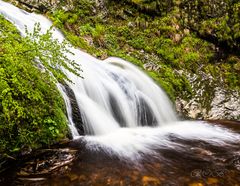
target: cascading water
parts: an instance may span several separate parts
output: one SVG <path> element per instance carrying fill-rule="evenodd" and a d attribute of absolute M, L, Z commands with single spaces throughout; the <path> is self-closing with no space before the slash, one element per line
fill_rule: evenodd
<path fill-rule="evenodd" d="M 123 60 L 116 58 L 109 58 L 104 61 L 101 61 L 83 52 L 72 47 L 70 50 L 74 52 L 75 55 L 68 55 L 68 57 L 80 64 L 83 71 L 82 75 L 84 79 L 80 78 L 73 74 L 68 73 L 68 77 L 73 81 L 73 84 L 69 84 L 75 95 L 80 109 L 82 118 L 84 122 L 85 130 L 86 134 L 92 134 L 96 135 L 105 134 L 120 127 L 154 126 L 163 125 L 172 121 L 176 121 L 176 117 L 171 107 L 169 100 L 165 94 L 153 81 L 137 68 L 133 65 Z M 15 24 L 22 34 L 25 35 L 25 26 L 30 31 L 34 28 L 34 24 L 40 22 L 43 34 L 52 26 L 51 22 L 42 16 L 34 14 L 30 14 L 11 5 L 1 2 L 1 13 L 8 19 Z M 62 42 L 65 39 L 60 31 L 54 29 L 53 36 Z M 73 125 L 71 121 L 71 111 L 70 104 L 66 104 L 71 125 L 70 125 L 73 129 Z M 74 137 L 76 134 L 76 130 L 72 129 Z M 68 103 L 68 98 L 64 96 L 66 103 Z"/>
<path fill-rule="evenodd" d="M 147 76 L 135 66 L 119 58 L 109 58 L 103 61 L 97 59 L 77 49 L 71 47 L 70 49 L 75 55 L 68 54 L 68 57 L 81 65 L 83 79 L 66 71 L 67 75 L 74 83 L 68 85 L 74 92 L 84 126 L 84 130 L 86 134 L 94 134 L 94 136 L 89 136 L 81 137 L 85 139 L 89 147 L 96 150 L 101 147 L 105 148 L 109 153 L 113 151 L 122 156 L 134 158 L 143 153 L 153 153 L 153 149 L 160 148 L 181 148 L 172 141 L 168 140 L 167 136 L 172 133 L 183 138 L 194 138 L 203 139 L 209 142 L 219 144 L 225 144 L 225 140 L 232 141 L 239 141 L 240 137 L 225 129 L 200 122 L 176 122 L 177 118 L 165 93 Z M 32 13 L 28 13 L 10 4 L 4 2 L 0 0 L 0 13 L 17 27 L 24 37 L 25 33 L 25 25 L 29 31 L 33 30 L 35 23 L 40 23 L 43 33 L 51 27 L 52 23 L 43 16 Z M 72 110 L 70 101 L 63 87 L 59 84 L 58 87 L 62 94 L 65 100 L 68 113 L 69 125 L 74 138 L 80 138 L 75 126 L 72 117 Z M 65 40 L 60 31 L 55 29 L 52 36 L 60 41 Z"/>

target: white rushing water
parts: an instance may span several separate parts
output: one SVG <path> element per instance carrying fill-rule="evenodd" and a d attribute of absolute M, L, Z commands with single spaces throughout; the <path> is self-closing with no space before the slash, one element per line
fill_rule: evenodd
<path fill-rule="evenodd" d="M 209 144 L 216 146 L 220 146 L 222 150 L 228 147 L 233 147 L 232 143 L 239 144 L 240 140 L 240 135 L 229 130 L 216 125 L 210 125 L 205 122 L 199 121 L 178 121 L 165 126 L 156 128 L 146 127 L 140 127 L 135 129 L 131 128 L 122 128 L 114 132 L 101 136 L 97 137 L 91 136 L 83 137 L 87 142 L 87 147 L 92 150 L 99 151 L 99 152 L 104 151 L 109 154 L 113 153 L 119 156 L 119 157 L 134 161 L 139 160 L 145 156 L 155 158 L 163 158 L 159 155 L 159 151 L 166 149 L 180 152 L 183 154 L 187 152 L 191 153 L 194 148 L 190 144 L 188 145 L 181 142 L 181 140 L 189 141 L 193 140 L 197 140 L 204 141 Z M 240 151 L 231 151 L 232 156 L 240 154 Z M 201 150 L 207 152 L 206 147 L 202 147 Z M 180 140 L 173 140 L 175 138 Z M 174 138 L 172 140 L 171 136 Z"/>
<path fill-rule="evenodd" d="M 100 147 L 105 147 L 108 152 L 114 151 L 121 156 L 132 157 L 136 157 L 145 152 L 152 152 L 155 147 L 165 146 L 169 148 L 181 148 L 176 144 L 167 140 L 166 136 L 171 133 L 186 138 L 200 138 L 216 144 L 223 144 L 227 141 L 236 141 L 240 139 L 238 135 L 219 127 L 190 122 L 178 122 L 169 100 L 165 93 L 151 79 L 135 66 L 128 62 L 118 58 L 109 58 L 103 61 L 99 60 L 88 54 L 72 47 L 71 51 L 75 54 L 67 56 L 81 65 L 83 79 L 73 74 L 66 72 L 68 76 L 74 83 L 69 85 L 75 95 L 84 126 L 84 131 L 88 134 L 94 134 L 94 136 L 81 137 L 88 141 L 89 148 L 96 149 Z M 52 23 L 44 16 L 26 12 L 12 5 L 0 0 L 0 13 L 17 27 L 23 36 L 25 35 L 25 25 L 29 31 L 32 31 L 35 23 L 40 23 L 43 34 L 51 27 Z M 68 112 L 69 124 L 73 137 L 78 138 L 80 137 L 73 121 L 71 104 L 63 86 L 57 85 L 64 98 Z M 61 41 L 65 40 L 62 33 L 56 29 L 53 32 L 53 37 Z M 150 127 L 148 126 L 162 126 L 160 127 Z"/>
<path fill-rule="evenodd" d="M 121 127 L 121 126 L 128 127 L 147 126 L 145 125 L 154 126 L 163 125 L 176 120 L 176 117 L 170 104 L 169 100 L 165 94 L 152 80 L 136 67 L 128 62 L 118 58 L 109 58 L 103 61 L 97 59 L 79 50 L 72 47 L 70 49 L 75 55 L 68 54 L 68 57 L 74 60 L 81 65 L 83 79 L 75 75 L 68 72 L 68 76 L 74 83 L 69 85 L 73 91 L 77 100 L 78 105 L 80 109 L 86 132 L 97 135 L 105 134 Z M 33 30 L 35 23 L 40 23 L 42 29 L 42 33 L 44 33 L 53 25 L 48 19 L 43 16 L 32 13 L 28 13 L 13 6 L 13 5 L 0 1 L 0 12 L 18 28 L 23 35 L 25 35 L 25 26 L 29 31 Z M 76 130 L 73 129 L 73 123 L 71 117 L 71 110 L 68 98 L 62 90 L 64 96 L 68 112 L 69 119 L 74 136 L 77 136 Z M 60 41 L 64 40 L 62 33 L 55 29 L 52 36 Z"/>

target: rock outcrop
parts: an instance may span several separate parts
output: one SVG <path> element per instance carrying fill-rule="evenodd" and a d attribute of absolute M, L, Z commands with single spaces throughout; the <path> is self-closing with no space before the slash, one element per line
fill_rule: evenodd
<path fill-rule="evenodd" d="M 238 91 L 230 90 L 220 86 L 221 83 L 219 84 L 214 83 L 214 79 L 211 75 L 202 73 L 201 75 L 195 75 L 188 74 L 189 81 L 194 91 L 194 97 L 188 100 L 179 97 L 176 101 L 176 108 L 177 112 L 184 116 L 188 118 L 199 119 L 205 119 L 218 120 L 223 119 L 236 120 L 240 120 L 240 96 Z"/>

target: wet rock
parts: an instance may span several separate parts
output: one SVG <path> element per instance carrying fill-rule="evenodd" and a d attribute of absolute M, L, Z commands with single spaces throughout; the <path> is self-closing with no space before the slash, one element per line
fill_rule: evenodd
<path fill-rule="evenodd" d="M 48 174 L 58 169 L 71 163 L 76 157 L 76 150 L 72 150 L 67 148 L 63 149 L 48 149 L 37 151 L 34 157 L 33 157 L 23 165 L 17 174 L 20 176 L 39 175 Z"/>
<path fill-rule="evenodd" d="M 67 96 L 69 97 L 72 111 L 72 118 L 76 128 L 77 128 L 78 133 L 81 135 L 85 134 L 84 133 L 84 128 L 80 110 L 74 93 L 72 89 L 66 84 L 64 84 L 64 85 L 66 92 Z"/>

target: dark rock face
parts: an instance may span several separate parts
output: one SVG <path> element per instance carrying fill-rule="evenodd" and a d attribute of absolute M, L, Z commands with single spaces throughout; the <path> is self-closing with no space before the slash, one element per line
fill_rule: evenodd
<path fill-rule="evenodd" d="M 71 106 L 72 111 L 72 115 L 73 121 L 77 129 L 79 134 L 82 135 L 84 134 L 84 130 L 83 123 L 80 110 L 78 106 L 78 104 L 76 98 L 72 89 L 66 84 L 64 84 L 64 85 L 66 92 L 66 93 L 69 98 Z"/>

